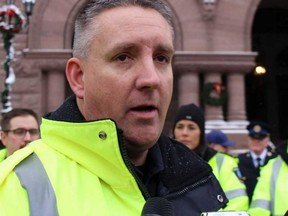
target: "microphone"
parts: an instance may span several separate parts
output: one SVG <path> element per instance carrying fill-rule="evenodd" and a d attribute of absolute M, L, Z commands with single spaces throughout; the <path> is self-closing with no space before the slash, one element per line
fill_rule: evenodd
<path fill-rule="evenodd" d="M 201 213 L 201 215 L 199 216 L 249 216 L 248 212 L 244 211 L 246 212 L 242 211 L 220 211 L 216 212 L 205 212 Z"/>
<path fill-rule="evenodd" d="M 152 197 L 147 200 L 142 210 L 141 216 L 173 216 L 173 210 L 171 202 L 170 202 L 164 198 L 158 197 Z"/>

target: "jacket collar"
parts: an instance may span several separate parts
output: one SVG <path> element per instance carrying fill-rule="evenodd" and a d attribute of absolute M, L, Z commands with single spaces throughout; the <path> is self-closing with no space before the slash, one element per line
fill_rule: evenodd
<path fill-rule="evenodd" d="M 44 118 L 57 121 L 74 122 L 85 122 L 85 119 L 81 113 L 77 105 L 76 99 L 76 95 L 72 95 L 65 100 L 65 101 L 56 111 L 48 113 L 49 114 L 44 115 Z"/>
<path fill-rule="evenodd" d="M 121 130 L 117 129 L 116 124 L 113 120 L 110 119 L 87 122 L 78 109 L 75 95 L 71 96 L 54 112 L 49 113 L 43 117 L 41 127 L 41 137 L 44 143 L 84 167 L 91 172 L 110 185 L 117 187 L 123 187 L 123 185 L 130 181 L 136 182 L 128 169 L 125 163 L 129 162 L 123 143 L 123 136 Z M 117 173 L 117 178 L 112 177 Z"/>

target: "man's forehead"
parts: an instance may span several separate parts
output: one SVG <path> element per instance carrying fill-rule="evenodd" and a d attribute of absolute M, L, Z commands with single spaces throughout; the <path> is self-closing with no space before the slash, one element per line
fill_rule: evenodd
<path fill-rule="evenodd" d="M 173 32 L 172 27 L 166 19 L 157 10 L 150 8 L 145 8 L 138 6 L 133 6 L 129 5 L 131 6 L 124 6 L 112 8 L 107 9 L 98 14 L 96 18 L 91 23 L 91 25 L 101 27 L 106 27 L 106 25 L 120 25 L 124 23 L 125 24 L 131 25 L 132 30 L 133 29 L 138 26 L 144 25 L 148 25 L 150 24 L 146 22 L 150 20 L 151 20 L 151 23 L 152 27 L 156 23 L 158 24 L 160 21 L 160 27 L 162 28 L 165 26 L 167 26 L 171 32 L 173 36 Z M 135 25 L 137 26 L 133 26 L 133 22 Z M 114 21 L 116 18 L 117 22 Z M 128 23 L 125 22 L 128 20 Z"/>
<path fill-rule="evenodd" d="M 33 116 L 29 115 L 24 115 L 26 116 L 19 116 L 15 117 L 10 120 L 10 126 L 24 125 L 25 126 L 27 124 L 33 122 L 31 123 L 37 122 L 35 118 Z"/>

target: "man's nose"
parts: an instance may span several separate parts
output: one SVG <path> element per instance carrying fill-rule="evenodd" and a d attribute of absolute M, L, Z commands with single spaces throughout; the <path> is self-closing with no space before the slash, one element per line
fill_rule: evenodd
<path fill-rule="evenodd" d="M 160 72 L 159 70 L 154 63 L 154 62 L 153 58 L 149 59 L 146 59 L 141 62 L 137 69 L 139 73 L 138 72 L 138 77 L 136 83 L 137 88 L 142 89 L 156 89 L 159 85 L 161 80 L 160 77 Z"/>
<path fill-rule="evenodd" d="M 24 138 L 25 141 L 32 141 L 32 137 L 29 131 L 26 131 Z"/>

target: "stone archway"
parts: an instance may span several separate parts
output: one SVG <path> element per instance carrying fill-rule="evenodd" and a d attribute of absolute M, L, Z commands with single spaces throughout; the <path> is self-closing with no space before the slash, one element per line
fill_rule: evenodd
<path fill-rule="evenodd" d="M 287 132 L 288 130 L 287 122 L 288 118 L 287 112 L 288 106 L 285 102 L 288 95 L 287 81 L 288 83 L 287 51 L 288 44 L 287 40 L 288 36 L 288 26 L 287 22 L 288 18 L 288 2 L 278 0 L 274 1 L 262 0 L 259 5 L 256 13 L 253 25 L 252 34 L 253 41 L 252 44 L 252 49 L 258 52 L 259 54 L 256 60 L 258 64 L 266 67 L 267 73 L 261 77 L 254 76 L 252 71 L 246 78 L 248 118 L 252 120 L 255 119 L 266 121 L 273 127 L 272 139 L 275 143 L 288 138 Z"/>

